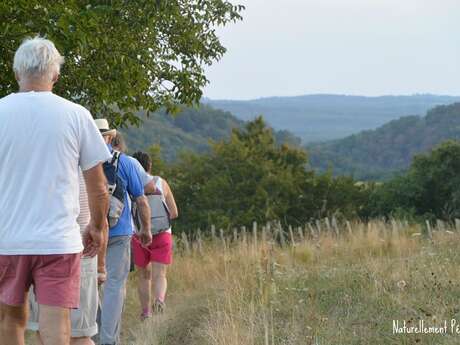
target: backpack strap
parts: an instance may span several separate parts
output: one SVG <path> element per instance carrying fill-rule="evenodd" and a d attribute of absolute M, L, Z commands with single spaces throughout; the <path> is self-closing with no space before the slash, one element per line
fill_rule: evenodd
<path fill-rule="evenodd" d="M 168 214 L 170 214 L 169 208 L 166 202 L 166 199 L 164 194 L 163 185 L 163 179 L 159 176 L 154 176 L 155 181 L 156 191 L 154 194 L 155 195 L 159 195 Z"/>
<path fill-rule="evenodd" d="M 109 164 L 109 165 L 114 167 L 115 169 L 115 174 L 113 183 L 108 183 L 108 190 L 110 195 L 113 195 L 117 185 L 116 182 L 117 177 L 116 177 L 118 174 L 118 165 L 121 152 L 113 150 L 115 151 L 112 152 L 112 156 L 111 160 L 108 161 L 104 164 Z"/>
<path fill-rule="evenodd" d="M 162 180 L 160 176 L 154 176 L 154 180 L 156 189 L 157 190 L 159 194 L 164 195 L 162 183 Z"/>
<path fill-rule="evenodd" d="M 118 172 L 119 161 L 120 155 L 121 157 L 121 152 L 119 151 L 114 150 L 113 152 L 112 159 L 110 164 L 112 164 L 115 168 L 116 172 Z"/>

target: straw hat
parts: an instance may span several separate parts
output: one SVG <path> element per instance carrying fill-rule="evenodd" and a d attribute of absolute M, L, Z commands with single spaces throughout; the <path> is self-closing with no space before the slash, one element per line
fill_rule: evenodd
<path fill-rule="evenodd" d="M 97 127 L 103 136 L 104 135 L 108 135 L 115 136 L 116 134 L 116 129 L 110 129 L 109 123 L 108 123 L 107 119 L 96 119 L 95 122 Z"/>

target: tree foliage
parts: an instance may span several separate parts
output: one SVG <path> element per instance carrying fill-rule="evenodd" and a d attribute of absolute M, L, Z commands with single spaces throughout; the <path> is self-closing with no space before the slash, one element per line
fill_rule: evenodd
<path fill-rule="evenodd" d="M 211 224 L 227 229 L 256 222 L 279 221 L 284 225 L 302 225 L 313 220 L 333 216 L 351 219 L 357 218 L 364 219 L 387 217 L 403 217 L 418 221 L 437 218 L 449 220 L 460 217 L 460 193 L 458 187 L 460 183 L 460 141 L 448 141 L 428 153 L 416 156 L 407 172 L 384 183 L 358 183 L 351 177 L 334 177 L 331 172 L 318 174 L 308 169 L 307 153 L 300 148 L 277 144 L 273 131 L 266 125 L 261 117 L 240 128 L 235 128 L 229 138 L 212 143 L 210 153 L 200 154 L 184 152 L 175 163 L 166 163 L 159 159 L 159 146 L 153 147 L 150 152 L 155 162 L 153 173 L 162 175 L 169 181 L 176 196 L 181 215 L 174 227 L 179 230 L 189 231 L 209 229 Z"/>
<path fill-rule="evenodd" d="M 190 153 L 182 155 L 178 162 L 169 166 L 165 176 L 169 181 L 176 196 L 181 215 L 176 226 L 181 230 L 192 231 L 198 228 L 207 229 L 212 223 L 227 230 L 234 226 L 249 225 L 253 222 L 280 221 L 284 224 L 302 225 L 307 221 L 335 213 L 339 213 L 349 216 L 358 214 L 359 208 L 358 204 L 362 201 L 363 189 L 355 184 L 351 178 L 335 179 L 328 175 L 317 176 L 312 172 L 306 170 L 307 157 L 304 150 L 286 145 L 277 145 L 273 131 L 266 126 L 262 118 L 258 118 L 242 128 L 234 129 L 230 138 L 211 144 L 211 153 L 199 155 Z"/>
<path fill-rule="evenodd" d="M 181 151 L 186 150 L 198 153 L 208 153 L 211 149 L 209 144 L 209 140 L 219 141 L 230 138 L 231 133 L 234 128 L 243 128 L 245 123 L 227 112 L 213 108 L 204 104 L 198 106 L 190 107 L 181 106 L 179 111 L 176 116 L 171 116 L 162 110 L 152 113 L 147 119 L 145 112 L 141 111 L 135 114 L 141 119 L 140 127 L 130 126 L 121 130 L 125 135 L 129 151 L 132 152 L 139 150 L 148 150 L 153 143 L 161 147 L 161 157 L 168 162 L 172 162 L 176 160 Z M 287 131 L 274 131 L 276 141 L 278 145 L 285 144 L 296 147 L 300 147 L 300 140 Z"/>
<path fill-rule="evenodd" d="M 450 220 L 460 217 L 460 176 L 460 141 L 447 141 L 439 146 L 429 153 L 416 156 L 411 166 L 406 174 L 397 177 L 379 187 L 371 198 L 374 215 L 389 215 L 397 213 L 427 218 L 436 218 Z"/>
<path fill-rule="evenodd" d="M 142 109 L 151 112 L 163 107 L 173 112 L 178 104 L 189 104 L 198 102 L 202 94 L 201 90 L 207 83 L 203 68 L 221 58 L 225 51 L 215 32 L 215 28 L 241 19 L 242 6 L 222 0 L 123 0 L 106 1 L 86 0 L 55 0 L 51 1 L 25 0 L 5 0 L 0 3 L 0 67 L 2 71 L 0 78 L 0 97 L 16 90 L 12 66 L 14 53 L 23 39 L 29 36 L 41 35 L 53 40 L 66 59 L 61 78 L 55 91 L 62 96 L 75 99 L 90 109 L 94 113 L 109 117 L 117 127 L 127 121 L 134 123 L 138 121 L 135 111 Z"/>

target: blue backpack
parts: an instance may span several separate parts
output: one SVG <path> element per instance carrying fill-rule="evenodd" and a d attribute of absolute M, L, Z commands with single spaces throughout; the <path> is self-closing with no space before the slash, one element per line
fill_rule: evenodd
<path fill-rule="evenodd" d="M 112 159 L 103 163 L 103 168 L 108 184 L 108 189 L 110 197 L 109 207 L 108 218 L 109 227 L 112 228 L 116 226 L 121 216 L 125 206 L 125 196 L 127 189 L 125 184 L 123 180 L 119 177 L 118 173 L 118 169 L 119 159 L 122 154 L 118 151 L 114 151 L 112 155 Z"/>

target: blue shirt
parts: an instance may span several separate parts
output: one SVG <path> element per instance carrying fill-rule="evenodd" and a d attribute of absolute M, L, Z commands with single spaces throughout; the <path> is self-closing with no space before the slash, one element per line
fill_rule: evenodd
<path fill-rule="evenodd" d="M 109 229 L 109 238 L 117 236 L 131 236 L 133 233 L 133 226 L 131 218 L 131 203 L 129 200 L 130 195 L 134 199 L 144 195 L 144 187 L 142 182 L 141 175 L 137 165 L 125 154 L 121 154 L 119 158 L 118 169 L 118 175 L 124 182 L 127 189 L 124 200 L 124 208 L 121 216 L 116 226 Z M 110 151 L 113 152 L 113 149 L 109 146 Z"/>

